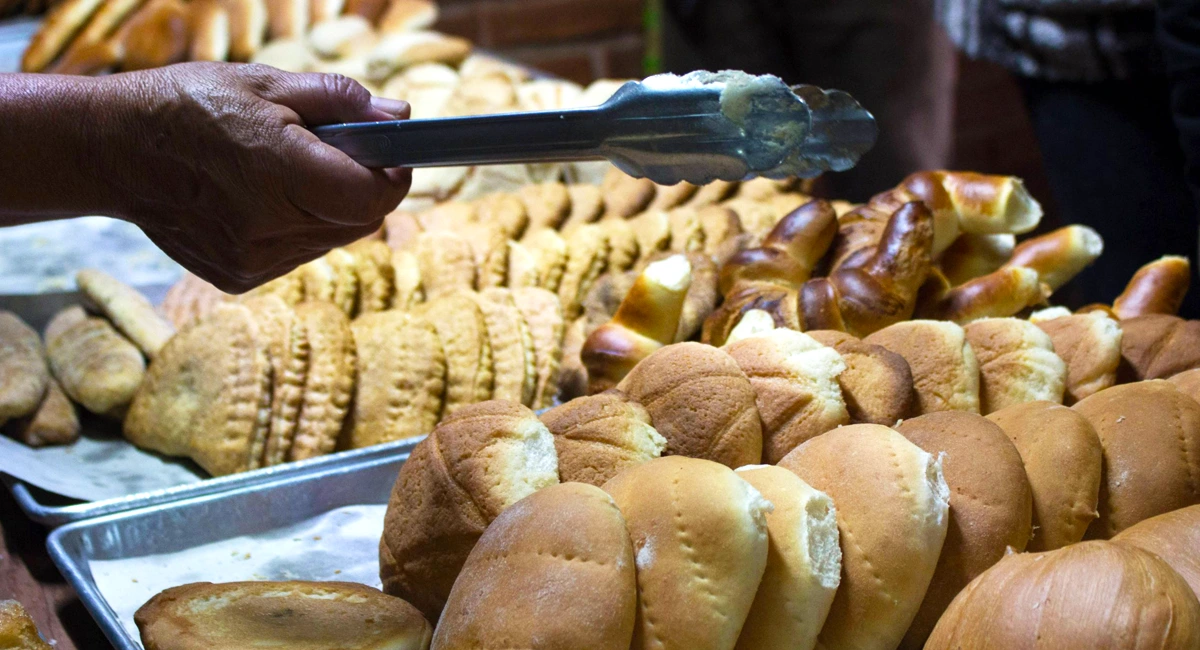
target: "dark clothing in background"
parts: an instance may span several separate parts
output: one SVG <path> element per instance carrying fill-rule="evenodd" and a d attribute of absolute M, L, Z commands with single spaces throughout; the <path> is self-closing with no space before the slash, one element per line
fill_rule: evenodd
<path fill-rule="evenodd" d="M 822 195 L 860 201 L 893 186 L 913 171 L 944 167 L 949 163 L 953 136 L 953 99 L 956 61 L 953 47 L 934 19 L 931 0 L 667 0 L 667 4 L 707 69 L 739 69 L 756 74 L 776 74 L 791 84 L 804 83 L 848 91 L 876 116 L 880 127 L 879 141 L 854 170 L 822 178 Z"/>
<path fill-rule="evenodd" d="M 1186 158 L 1186 178 L 1196 203 L 1200 206 L 1200 0 L 1160 0 L 1159 5 L 1157 35 L 1170 85 L 1170 105 L 1182 148 Z M 1194 291 L 1200 294 L 1200 285 Z"/>

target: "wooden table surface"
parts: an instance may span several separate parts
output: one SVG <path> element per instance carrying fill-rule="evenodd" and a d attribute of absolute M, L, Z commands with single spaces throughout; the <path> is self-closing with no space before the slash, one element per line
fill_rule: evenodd
<path fill-rule="evenodd" d="M 69 584 L 63 578 L 50 558 L 45 546 L 48 529 L 28 520 L 7 490 L 0 488 L 0 600 L 16 599 L 28 610 L 42 634 L 58 650 L 108 650 L 112 648 Z"/>

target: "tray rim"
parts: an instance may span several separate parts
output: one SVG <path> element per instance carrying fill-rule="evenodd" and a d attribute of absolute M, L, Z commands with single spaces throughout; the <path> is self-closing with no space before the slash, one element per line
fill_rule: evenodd
<path fill-rule="evenodd" d="M 62 506 L 48 505 L 39 501 L 28 483 L 0 471 L 0 481 L 6 485 L 21 509 L 31 520 L 51 528 L 71 523 L 128 511 L 187 500 L 201 496 L 236 490 L 246 486 L 261 485 L 283 479 L 321 472 L 327 469 L 405 454 L 426 436 L 422 435 L 364 448 L 333 453 L 317 457 L 220 477 L 212 477 L 167 488 L 96 501 L 83 501 Z"/>
<path fill-rule="evenodd" d="M 47 537 L 46 546 L 54 564 L 76 592 L 84 606 L 108 639 L 119 650 L 144 650 L 140 640 L 131 638 L 121 623 L 117 615 L 100 592 L 90 569 L 91 558 L 87 555 L 91 540 L 87 535 L 94 530 L 102 530 L 112 524 L 146 517 L 163 511 L 181 509 L 208 502 L 219 502 L 262 491 L 283 489 L 302 484 L 319 483 L 333 476 L 352 475 L 371 468 L 396 463 L 400 466 L 405 464 L 416 442 L 396 454 L 369 458 L 353 463 L 335 465 L 291 476 L 278 477 L 274 480 L 243 485 L 234 489 L 193 496 L 186 499 L 172 501 L 73 522 L 54 529 Z"/>

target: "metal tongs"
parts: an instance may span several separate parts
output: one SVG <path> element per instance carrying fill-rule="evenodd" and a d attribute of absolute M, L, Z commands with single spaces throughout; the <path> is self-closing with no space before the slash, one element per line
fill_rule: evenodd
<path fill-rule="evenodd" d="M 608 160 L 626 173 L 666 185 L 685 181 L 700 185 L 717 179 L 732 181 L 756 177 L 814 177 L 825 171 L 841 171 L 852 168 L 877 139 L 875 118 L 845 92 L 806 85 L 788 86 L 776 77 L 756 77 L 736 72 L 653 76 L 642 82 L 627 82 L 603 105 L 588 108 L 464 117 L 331 125 L 313 129 L 318 137 L 367 167 L 425 167 Z"/>

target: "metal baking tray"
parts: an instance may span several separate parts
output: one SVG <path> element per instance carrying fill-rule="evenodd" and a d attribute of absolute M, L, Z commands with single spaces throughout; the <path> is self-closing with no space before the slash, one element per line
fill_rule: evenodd
<path fill-rule="evenodd" d="M 111 560 L 182 551 L 206 544 L 279 530 L 345 506 L 386 504 L 398 472 L 410 453 L 412 442 L 391 456 L 319 469 L 263 483 L 242 486 L 220 492 L 74 523 L 52 531 L 46 543 L 52 558 L 113 645 L 120 650 L 143 650 L 139 640 L 130 636 L 100 592 L 91 570 L 91 561 Z"/>
<path fill-rule="evenodd" d="M 424 436 L 420 436 L 361 449 L 339 452 L 319 457 L 173 487 L 99 501 L 83 502 L 53 494 L 1 473 L 0 478 L 8 487 L 21 508 L 32 520 L 51 527 L 73 522 L 131 510 L 160 506 L 172 502 L 228 491 L 234 491 L 309 474 L 319 474 L 345 466 L 383 459 L 406 458 L 409 452 Z"/>

